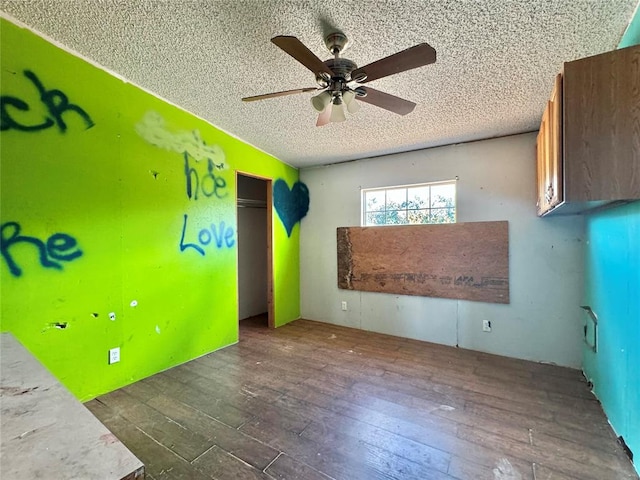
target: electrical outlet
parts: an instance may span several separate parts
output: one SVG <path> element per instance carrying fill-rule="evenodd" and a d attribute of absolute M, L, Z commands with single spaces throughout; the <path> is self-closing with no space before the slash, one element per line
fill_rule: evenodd
<path fill-rule="evenodd" d="M 342 311 L 347 311 L 347 303 L 346 301 L 342 301 L 341 303 L 341 307 Z"/>
<path fill-rule="evenodd" d="M 488 320 L 483 320 L 482 327 L 483 332 L 491 332 L 491 322 Z"/>
<path fill-rule="evenodd" d="M 119 362 L 120 360 L 120 349 L 121 348 L 117 347 L 109 350 L 109 364 L 113 364 Z"/>

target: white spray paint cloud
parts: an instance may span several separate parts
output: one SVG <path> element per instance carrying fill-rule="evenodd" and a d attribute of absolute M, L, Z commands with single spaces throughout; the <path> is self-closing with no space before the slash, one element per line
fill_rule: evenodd
<path fill-rule="evenodd" d="M 219 170 L 227 170 L 224 151 L 217 145 L 207 145 L 200 135 L 199 130 L 173 132 L 167 129 L 165 120 L 160 114 L 154 111 L 149 111 L 144 116 L 142 120 L 135 125 L 135 130 L 144 140 L 153 145 L 164 149 L 182 154 L 186 152 L 197 161 L 211 159 Z"/>

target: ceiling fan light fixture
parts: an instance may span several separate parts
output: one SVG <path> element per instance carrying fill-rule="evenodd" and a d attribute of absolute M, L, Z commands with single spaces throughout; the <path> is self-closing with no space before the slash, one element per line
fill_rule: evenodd
<path fill-rule="evenodd" d="M 333 104 L 331 112 L 330 121 L 333 122 L 342 122 L 346 120 L 346 117 L 344 107 L 342 100 L 339 96 L 336 96 L 333 101 Z"/>
<path fill-rule="evenodd" d="M 311 103 L 315 110 L 319 112 L 323 112 L 331 102 L 332 95 L 329 91 L 324 91 L 318 95 L 311 98 Z"/>
<path fill-rule="evenodd" d="M 343 100 L 346 106 L 349 113 L 355 113 L 359 110 L 360 106 L 358 102 L 355 102 L 356 93 L 351 90 L 346 90 L 342 95 Z"/>

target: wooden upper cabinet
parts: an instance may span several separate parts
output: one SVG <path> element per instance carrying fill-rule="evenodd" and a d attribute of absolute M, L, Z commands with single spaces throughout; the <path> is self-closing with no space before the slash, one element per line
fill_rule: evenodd
<path fill-rule="evenodd" d="M 579 213 L 610 202 L 640 199 L 640 46 L 634 46 L 570 62 L 564 64 L 564 75 L 556 79 L 554 90 L 545 115 L 549 119 L 541 124 L 541 128 L 546 125 L 546 156 L 540 154 L 540 134 L 538 138 L 538 214 L 555 213 Z M 540 167 L 541 160 L 546 166 Z"/>

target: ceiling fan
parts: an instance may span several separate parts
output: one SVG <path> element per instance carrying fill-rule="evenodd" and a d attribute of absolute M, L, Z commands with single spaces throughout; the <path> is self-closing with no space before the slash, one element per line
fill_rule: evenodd
<path fill-rule="evenodd" d="M 344 108 L 351 113 L 355 113 L 359 108 L 357 100 L 385 109 L 400 115 L 406 115 L 415 109 L 415 103 L 369 87 L 358 85 L 398 73 L 430 64 L 436 62 L 436 50 L 426 43 L 422 43 L 359 68 L 353 61 L 339 56 L 344 51 L 348 42 L 346 35 L 341 32 L 333 32 L 325 37 L 325 45 L 334 57 L 323 62 L 298 39 L 292 36 L 278 36 L 271 39 L 273 43 L 314 73 L 318 86 L 284 91 L 241 98 L 246 102 L 314 91 L 322 91 L 311 99 L 312 106 L 320 113 L 316 125 L 323 126 L 330 122 L 340 122 L 346 120 Z"/>

